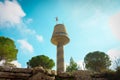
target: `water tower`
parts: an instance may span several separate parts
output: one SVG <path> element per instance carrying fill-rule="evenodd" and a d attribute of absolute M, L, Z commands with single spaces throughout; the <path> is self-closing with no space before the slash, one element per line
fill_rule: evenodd
<path fill-rule="evenodd" d="M 65 72 L 64 71 L 64 50 L 63 46 L 67 44 L 70 40 L 68 36 L 64 25 L 62 24 L 56 24 L 54 28 L 54 30 L 51 40 L 52 43 L 57 46 L 57 73 Z"/>

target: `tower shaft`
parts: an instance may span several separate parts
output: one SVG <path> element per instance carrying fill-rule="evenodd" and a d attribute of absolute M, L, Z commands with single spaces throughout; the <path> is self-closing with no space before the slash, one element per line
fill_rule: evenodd
<path fill-rule="evenodd" d="M 57 73 L 65 72 L 64 71 L 64 54 L 63 45 L 59 43 L 57 46 Z"/>

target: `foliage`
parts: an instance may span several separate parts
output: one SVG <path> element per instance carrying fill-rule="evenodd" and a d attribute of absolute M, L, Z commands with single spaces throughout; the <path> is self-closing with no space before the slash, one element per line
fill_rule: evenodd
<path fill-rule="evenodd" d="M 96 52 L 91 52 L 86 55 L 84 59 L 85 65 L 85 67 L 89 70 L 95 71 L 98 72 L 102 72 L 100 71 L 108 69 L 111 64 L 111 62 L 108 55 L 103 52 L 95 51 Z"/>
<path fill-rule="evenodd" d="M 28 63 L 27 61 L 28 66 L 32 67 L 33 69 L 33 67 L 42 66 L 44 68 L 48 69 L 52 69 L 55 65 L 54 61 L 51 59 L 49 59 L 49 57 L 44 55 L 41 55 L 33 57 L 32 56 L 31 61 L 30 59 Z"/>
<path fill-rule="evenodd" d="M 9 39 L 11 38 L 2 37 L 1 35 L 0 40 L 0 60 L 5 60 L 9 62 L 13 60 L 16 60 L 17 56 L 17 54 L 18 50 L 17 50 L 13 40 Z"/>
<path fill-rule="evenodd" d="M 116 68 L 120 67 L 120 58 L 115 57 L 115 60 L 114 60 Z"/>
<path fill-rule="evenodd" d="M 78 70 L 78 67 L 76 61 L 75 63 L 72 57 L 70 59 L 70 65 L 68 67 L 67 65 L 66 72 L 70 72 Z"/>
<path fill-rule="evenodd" d="M 120 67 L 119 65 L 116 69 L 116 72 L 120 74 Z"/>

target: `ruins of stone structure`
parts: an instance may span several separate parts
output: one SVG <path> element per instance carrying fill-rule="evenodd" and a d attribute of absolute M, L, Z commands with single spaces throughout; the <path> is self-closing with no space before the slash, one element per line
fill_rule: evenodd
<path fill-rule="evenodd" d="M 94 78 L 91 77 L 91 72 L 87 71 L 76 71 L 71 74 L 72 73 L 68 73 L 64 72 L 66 73 L 61 73 L 57 75 L 55 71 L 53 70 L 43 69 L 42 67 L 30 68 L 8 68 L 0 67 L 0 80 L 108 80 L 100 77 L 99 78 L 99 74 L 98 77 Z"/>
<path fill-rule="evenodd" d="M 42 67 L 30 68 L 8 68 L 0 67 L 0 80 L 55 80 L 55 75 L 56 75 L 55 71 L 51 70 L 43 69 Z"/>

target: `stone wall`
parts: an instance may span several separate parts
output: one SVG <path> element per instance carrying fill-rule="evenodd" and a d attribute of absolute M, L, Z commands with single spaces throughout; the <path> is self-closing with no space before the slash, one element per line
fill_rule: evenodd
<path fill-rule="evenodd" d="M 18 68 L 8 68 L 0 67 L 0 79 L 5 80 L 26 80 L 31 76 L 32 70 L 32 69 Z"/>
<path fill-rule="evenodd" d="M 35 67 L 37 68 L 33 68 L 32 76 L 27 80 L 55 80 L 55 78 L 56 72 L 54 70 L 44 69 L 41 67 Z"/>
<path fill-rule="evenodd" d="M 8 68 L 0 67 L 0 80 L 55 80 L 55 75 L 56 75 L 55 71 L 46 69 L 41 68 L 43 67 L 29 68 Z"/>
<path fill-rule="evenodd" d="M 106 80 L 108 79 L 100 78 L 98 74 L 98 77 L 91 77 L 91 75 L 92 73 L 88 71 L 76 71 L 72 73 L 59 73 L 58 76 L 54 70 L 44 69 L 42 67 L 30 68 L 6 68 L 0 67 L 0 80 Z"/>
<path fill-rule="evenodd" d="M 91 71 L 79 70 L 77 71 L 76 71 L 72 73 L 62 73 L 57 75 L 56 80 L 107 80 L 107 79 L 99 77 L 94 77 L 90 76 L 93 74 Z"/>

